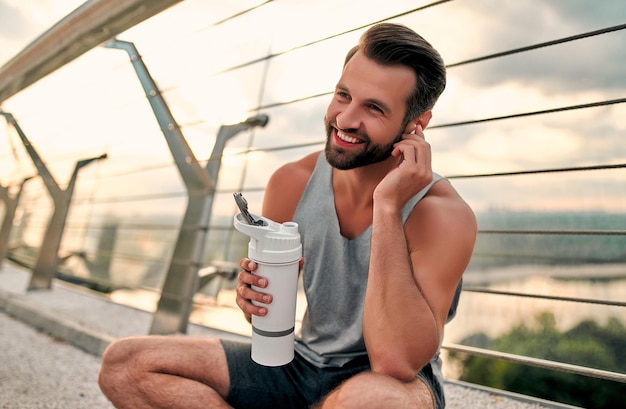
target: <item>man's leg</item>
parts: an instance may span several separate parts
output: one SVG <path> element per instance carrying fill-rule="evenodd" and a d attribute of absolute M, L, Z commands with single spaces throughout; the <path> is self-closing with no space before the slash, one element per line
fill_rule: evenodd
<path fill-rule="evenodd" d="M 111 344 L 105 351 L 99 377 L 100 388 L 117 408 L 131 408 L 135 409 L 148 408 L 231 408 L 224 400 L 230 388 L 228 366 L 223 348 L 219 340 L 203 339 L 184 337 L 145 336 L 122 339 Z"/>
<path fill-rule="evenodd" d="M 364 372 L 347 380 L 325 398 L 316 408 L 321 409 L 350 409 L 354 408 L 365 409 L 435 409 L 435 404 L 431 389 L 422 378 L 418 377 L 413 382 L 405 383 L 391 377 L 370 372 Z"/>

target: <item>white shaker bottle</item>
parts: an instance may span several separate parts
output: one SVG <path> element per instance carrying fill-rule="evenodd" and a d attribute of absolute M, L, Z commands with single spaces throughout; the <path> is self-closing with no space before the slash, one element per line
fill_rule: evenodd
<path fill-rule="evenodd" d="M 294 331 L 299 263 L 302 256 L 302 247 L 297 223 L 291 222 L 280 224 L 269 219 L 248 213 L 247 204 L 240 194 L 234 194 L 241 211 L 234 218 L 234 226 L 237 230 L 250 237 L 248 248 L 248 257 L 257 263 L 258 268 L 252 273 L 267 278 L 269 285 L 265 288 L 251 287 L 257 291 L 264 292 L 272 295 L 273 299 L 270 305 L 252 302 L 256 305 L 264 305 L 268 312 L 264 317 L 252 315 L 252 338 L 251 357 L 256 363 L 266 366 L 279 366 L 287 364 L 294 359 Z"/>

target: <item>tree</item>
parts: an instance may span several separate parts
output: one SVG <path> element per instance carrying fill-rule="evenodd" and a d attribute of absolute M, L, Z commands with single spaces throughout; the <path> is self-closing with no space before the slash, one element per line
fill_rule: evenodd
<path fill-rule="evenodd" d="M 570 330 L 561 333 L 557 328 L 553 313 L 545 312 L 537 315 L 533 326 L 520 324 L 494 340 L 483 334 L 474 334 L 462 341 L 462 344 L 484 348 L 515 354 L 624 373 L 626 369 L 626 327 L 618 320 L 612 317 L 604 327 L 591 320 L 582 321 Z M 626 384 L 518 364 L 489 358 L 452 353 L 450 358 L 461 362 L 463 367 L 461 380 L 560 402 L 596 409 L 623 407 L 626 390 Z"/>

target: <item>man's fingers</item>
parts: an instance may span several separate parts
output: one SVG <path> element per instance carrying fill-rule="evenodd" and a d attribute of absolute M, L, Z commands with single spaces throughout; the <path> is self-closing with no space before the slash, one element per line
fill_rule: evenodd
<path fill-rule="evenodd" d="M 249 286 L 254 286 L 258 287 L 263 288 L 267 287 L 268 283 L 267 278 L 255 275 L 246 270 L 239 271 L 238 280 L 239 284 L 245 284 Z"/>
<path fill-rule="evenodd" d="M 255 290 L 246 285 L 239 285 L 237 288 L 237 292 L 240 297 L 246 300 L 255 301 L 260 303 L 269 304 L 272 300 L 272 296 L 269 294 L 262 293 Z"/>
<path fill-rule="evenodd" d="M 239 264 L 241 268 L 247 271 L 252 271 L 256 270 L 257 266 L 257 264 L 253 261 L 247 258 L 242 258 L 244 259 L 241 259 Z"/>

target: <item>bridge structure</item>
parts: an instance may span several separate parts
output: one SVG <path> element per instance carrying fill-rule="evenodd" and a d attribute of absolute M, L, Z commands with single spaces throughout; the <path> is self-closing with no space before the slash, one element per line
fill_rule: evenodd
<path fill-rule="evenodd" d="M 470 370 L 482 365 L 493 373 L 499 365 L 543 379 L 545 373 L 597 382 L 613 391 L 624 391 L 626 372 L 618 351 L 626 350 L 623 335 L 626 300 L 626 157 L 621 122 L 626 106 L 626 80 L 616 67 L 622 59 L 626 20 L 617 2 L 608 1 L 587 11 L 537 0 L 512 10 L 501 3 L 491 6 L 448 1 L 399 2 L 381 7 L 358 2 L 310 1 L 204 2 L 200 1 L 86 1 L 0 68 L 0 111 L 7 125 L 0 133 L 1 234 L 0 309 L 97 357 L 112 338 L 146 333 L 249 337 L 249 328 L 234 305 L 236 262 L 246 251 L 246 239 L 232 230 L 233 191 L 244 192 L 252 209 L 259 209 L 269 175 L 282 164 L 324 147 L 321 121 L 345 54 L 367 27 L 382 20 L 410 25 L 434 43 L 446 60 L 449 82 L 427 131 L 435 169 L 454 184 L 478 215 L 479 238 L 465 277 L 458 317 L 446 328 L 443 349 L 450 389 L 488 399 L 502 398 L 521 405 L 593 407 L 593 401 L 547 400 L 527 393 L 515 394 L 491 375 L 474 378 Z M 499 385 L 491 390 L 479 383 Z"/>

